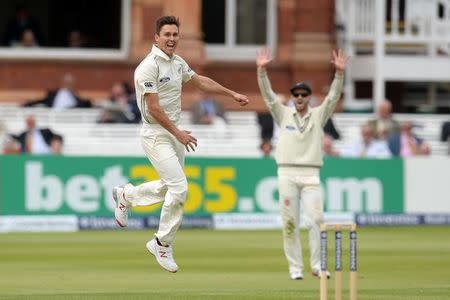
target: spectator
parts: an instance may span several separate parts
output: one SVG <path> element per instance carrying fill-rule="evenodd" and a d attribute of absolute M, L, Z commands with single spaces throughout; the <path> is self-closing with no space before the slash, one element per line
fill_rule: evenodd
<path fill-rule="evenodd" d="M 406 121 L 401 124 L 400 128 L 400 132 L 392 134 L 389 138 L 389 146 L 390 150 L 394 156 L 399 156 L 403 158 L 416 155 L 429 155 L 431 151 L 429 145 L 415 135 L 412 130 L 413 129 L 413 125 L 410 121 Z"/>
<path fill-rule="evenodd" d="M 50 143 L 51 152 L 56 155 L 61 155 L 63 152 L 63 145 L 64 141 L 62 136 L 57 134 L 55 134 Z"/>
<path fill-rule="evenodd" d="M 20 40 L 15 46 L 17 47 L 30 48 L 37 47 L 39 46 L 36 39 L 34 34 L 32 30 L 28 29 L 26 29 L 23 33 Z"/>
<path fill-rule="evenodd" d="M 52 151 L 59 151 L 60 154 L 61 147 L 57 148 L 56 145 L 59 141 L 54 141 L 54 139 L 60 139 L 60 146 L 62 146 L 62 137 L 56 134 L 51 130 L 47 128 L 40 128 L 36 127 L 36 122 L 34 116 L 31 115 L 26 117 L 25 121 L 26 123 L 26 130 L 17 136 L 13 136 L 20 144 L 21 152 L 29 154 L 50 154 L 55 153 Z M 52 143 L 55 145 L 52 147 Z"/>
<path fill-rule="evenodd" d="M 191 107 L 191 115 L 193 124 L 201 124 L 205 125 L 214 124 L 218 124 L 216 123 L 222 124 L 226 123 L 225 112 L 223 105 L 212 98 L 207 94 L 201 91 L 201 96 L 199 101 L 195 102 Z"/>
<path fill-rule="evenodd" d="M 322 141 L 322 152 L 324 157 L 336 157 L 340 156 L 339 152 L 335 151 L 333 145 L 333 137 L 326 134 L 325 134 Z"/>
<path fill-rule="evenodd" d="M 67 42 L 67 46 L 70 48 L 81 48 L 85 46 L 84 39 L 82 33 L 78 30 L 73 30 L 68 33 Z"/>
<path fill-rule="evenodd" d="M 8 134 L 6 126 L 1 122 L 0 123 L 0 154 L 13 154 L 20 153 L 20 146 L 18 142 L 10 135 Z"/>
<path fill-rule="evenodd" d="M 363 158 L 390 158 L 392 155 L 390 151 L 386 140 L 376 138 L 373 127 L 368 124 L 361 125 L 361 140 L 346 148 L 344 148 L 340 155 L 344 157 Z"/>
<path fill-rule="evenodd" d="M 42 99 L 29 101 L 24 104 L 24 106 L 39 106 L 50 107 L 54 109 L 60 110 L 70 108 L 83 108 L 92 107 L 91 101 L 88 99 L 83 99 L 78 96 L 75 87 L 75 78 L 70 73 L 66 73 L 63 77 L 61 82 L 61 86 L 57 90 L 49 91 L 46 97 Z"/>
<path fill-rule="evenodd" d="M 443 142 L 449 141 L 450 139 L 450 121 L 447 121 L 442 124 L 440 139 Z"/>
<path fill-rule="evenodd" d="M 449 121 L 442 123 L 441 135 L 440 140 L 443 142 L 447 141 L 448 145 L 448 153 L 450 156 L 450 121 Z"/>
<path fill-rule="evenodd" d="M 393 119 L 392 112 L 392 105 L 390 101 L 385 100 L 379 104 L 377 111 L 377 117 L 369 121 L 369 126 L 371 126 L 375 136 L 378 139 L 386 139 L 392 134 L 399 132 L 399 123 Z"/>
<path fill-rule="evenodd" d="M 111 93 L 110 101 L 103 105 L 103 109 L 101 113 L 99 118 L 98 123 L 140 123 L 141 117 L 134 93 L 128 83 L 124 82 L 117 82 L 112 86 Z"/>
<path fill-rule="evenodd" d="M 22 40 L 23 34 L 26 30 L 30 30 L 33 34 L 36 40 L 36 45 L 42 45 L 43 43 L 41 28 L 40 24 L 34 17 L 30 15 L 28 9 L 22 5 L 18 5 L 16 9 L 15 17 L 7 22 L 2 44 L 5 46 L 15 46 Z"/>

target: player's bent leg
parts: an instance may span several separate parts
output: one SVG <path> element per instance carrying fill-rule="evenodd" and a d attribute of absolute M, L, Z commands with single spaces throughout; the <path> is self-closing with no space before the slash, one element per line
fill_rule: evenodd
<path fill-rule="evenodd" d="M 115 217 L 117 224 L 121 227 L 126 227 L 128 223 L 128 211 L 131 204 L 126 198 L 125 195 L 125 185 L 121 185 L 123 186 L 117 186 L 113 188 L 112 195 L 115 202 L 116 203 L 115 208 Z"/>

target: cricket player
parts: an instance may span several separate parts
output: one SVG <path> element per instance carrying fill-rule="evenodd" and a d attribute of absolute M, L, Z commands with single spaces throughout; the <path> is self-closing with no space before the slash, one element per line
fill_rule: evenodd
<path fill-rule="evenodd" d="M 294 107 L 289 107 L 282 104 L 272 89 L 266 70 L 267 65 L 271 62 L 270 52 L 268 48 L 264 48 L 258 52 L 256 60 L 258 84 L 263 97 L 275 121 L 280 127 L 280 133 L 275 155 L 278 169 L 279 202 L 283 225 L 283 231 L 284 251 L 288 262 L 290 278 L 294 280 L 303 280 L 303 260 L 298 227 L 299 221 L 300 207 L 304 210 L 305 222 L 309 230 L 310 263 L 311 271 L 314 276 L 320 277 L 320 225 L 323 221 L 323 203 L 320 188 L 319 170 L 323 164 L 321 147 L 324 134 L 323 129 L 327 120 L 331 115 L 340 97 L 343 86 L 344 72 L 348 58 L 341 50 L 332 52 L 332 59 L 336 72 L 330 90 L 321 105 L 311 108 L 309 104 L 312 92 L 310 85 L 305 82 L 300 82 L 294 85 L 290 91 L 294 99 Z M 328 271 L 327 276 L 331 276 Z"/>
<path fill-rule="evenodd" d="M 115 217 L 119 226 L 123 227 L 127 226 L 128 216 L 128 209 L 132 206 L 145 206 L 163 202 L 158 230 L 153 239 L 146 244 L 148 251 L 155 256 L 158 263 L 166 270 L 173 273 L 177 272 L 178 267 L 174 259 L 172 246 L 177 231 L 181 223 L 183 214 L 183 205 L 186 199 L 188 184 L 183 170 L 185 155 L 185 150 L 194 152 L 197 145 L 197 140 L 189 131 L 181 129 L 179 125 L 181 110 L 181 92 L 183 83 L 190 83 L 205 92 L 229 96 L 242 106 L 247 105 L 249 101 L 247 97 L 224 87 L 210 78 L 196 74 L 181 57 L 175 54 L 179 39 L 179 19 L 173 16 L 163 16 L 156 21 L 155 42 L 151 50 L 135 70 L 134 79 L 137 99 L 143 122 L 140 135 L 143 148 L 146 155 L 160 176 L 159 180 L 147 182 L 137 186 L 130 184 L 114 187 L 113 192 L 113 197 L 116 202 Z"/>

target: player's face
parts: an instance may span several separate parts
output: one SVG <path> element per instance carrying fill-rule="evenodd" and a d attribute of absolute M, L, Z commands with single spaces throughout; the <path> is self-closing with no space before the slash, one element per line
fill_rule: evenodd
<path fill-rule="evenodd" d="M 155 34 L 155 39 L 158 47 L 169 56 L 171 57 L 174 53 L 178 43 L 179 39 L 179 30 L 177 26 L 175 25 L 164 25 L 161 29 L 159 34 Z"/>
<path fill-rule="evenodd" d="M 300 112 L 306 111 L 311 97 L 307 91 L 303 90 L 295 90 L 293 93 L 294 98 L 294 102 L 296 110 Z"/>

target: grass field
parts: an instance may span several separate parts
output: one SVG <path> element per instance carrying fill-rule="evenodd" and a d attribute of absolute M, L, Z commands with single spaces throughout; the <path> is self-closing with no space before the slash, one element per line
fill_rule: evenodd
<path fill-rule="evenodd" d="M 319 299 L 319 280 L 309 275 L 308 252 L 304 252 L 306 270 L 304 281 L 293 281 L 288 279 L 287 265 L 282 250 L 281 233 L 277 231 L 234 231 L 180 230 L 175 244 L 175 257 L 180 267 L 179 273 L 172 274 L 162 270 L 151 255 L 146 252 L 145 242 L 151 238 L 152 232 L 144 231 L 119 231 L 63 233 L 13 233 L 0 235 L 0 299 Z M 450 227 L 407 227 L 362 228 L 358 230 L 358 299 L 450 299 Z M 330 233 L 329 241 L 330 267 L 333 266 L 333 238 Z M 348 299 L 348 273 L 344 272 L 345 293 L 344 299 Z M 344 235 L 344 254 L 348 254 L 348 236 Z M 307 246 L 306 232 L 302 232 L 302 243 Z M 348 256 L 344 255 L 344 264 L 348 269 Z M 333 286 L 335 280 L 331 279 L 328 285 Z M 332 299 L 332 287 L 328 298 Z"/>

